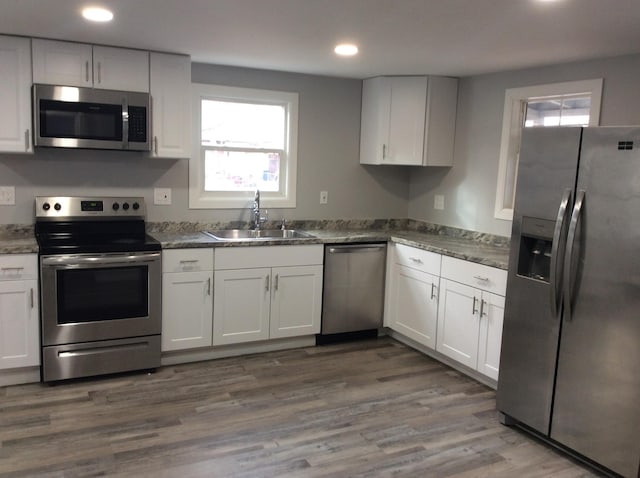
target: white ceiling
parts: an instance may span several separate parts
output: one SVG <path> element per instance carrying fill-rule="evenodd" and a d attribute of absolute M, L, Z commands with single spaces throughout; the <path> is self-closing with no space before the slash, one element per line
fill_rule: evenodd
<path fill-rule="evenodd" d="M 190 54 L 192 61 L 344 77 L 361 78 L 384 74 L 432 74 L 460 76 L 640 52 L 640 0 L 559 0 L 553 3 L 534 0 L 97 0 L 0 0 L 0 33 L 33 36 Z M 81 6 L 96 3 L 110 7 L 116 16 L 110 24 L 89 24 L 78 15 Z M 338 58 L 333 53 L 334 44 L 343 41 L 356 42 L 360 47 L 360 54 L 352 59 Z"/>

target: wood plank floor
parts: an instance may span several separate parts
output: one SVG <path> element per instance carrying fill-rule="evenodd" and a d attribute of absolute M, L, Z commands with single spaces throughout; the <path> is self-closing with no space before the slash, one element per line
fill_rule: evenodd
<path fill-rule="evenodd" d="M 159 368 L 155 374 L 134 374 L 69 382 L 53 386 L 38 384 L 0 388 L 0 477 L 152 476 L 157 477 L 532 477 L 592 477 L 598 475 L 522 433 L 498 424 L 494 391 L 389 338 L 361 342 L 308 348 Z"/>

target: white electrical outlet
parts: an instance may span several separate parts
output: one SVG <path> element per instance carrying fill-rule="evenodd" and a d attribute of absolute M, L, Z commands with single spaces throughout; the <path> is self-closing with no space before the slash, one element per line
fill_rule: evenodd
<path fill-rule="evenodd" d="M 328 202 L 328 191 L 321 191 L 320 194 L 320 204 L 327 204 Z"/>
<path fill-rule="evenodd" d="M 445 200 L 444 195 L 440 195 L 436 194 L 435 196 L 434 194 L 434 209 L 439 210 L 444 210 L 444 204 Z"/>
<path fill-rule="evenodd" d="M 0 205 L 15 205 L 15 186 L 0 186 Z"/>
<path fill-rule="evenodd" d="M 171 188 L 154 188 L 154 205 L 171 205 Z"/>

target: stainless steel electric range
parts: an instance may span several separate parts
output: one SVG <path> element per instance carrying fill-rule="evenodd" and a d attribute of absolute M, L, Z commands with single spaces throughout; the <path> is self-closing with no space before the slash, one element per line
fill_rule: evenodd
<path fill-rule="evenodd" d="M 35 203 L 35 232 L 39 247 L 42 348 L 42 362 L 41 377 L 43 382 L 136 370 L 152 369 L 160 365 L 161 303 L 161 259 L 160 244 L 145 232 L 145 199 L 137 197 L 37 197 Z"/>

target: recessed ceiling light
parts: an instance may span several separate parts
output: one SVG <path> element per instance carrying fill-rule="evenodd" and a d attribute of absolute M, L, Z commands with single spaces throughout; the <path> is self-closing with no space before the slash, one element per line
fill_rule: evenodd
<path fill-rule="evenodd" d="M 352 44 L 340 44 L 336 46 L 334 50 L 336 54 L 343 56 L 352 56 L 357 54 L 358 52 L 358 48 L 356 45 Z"/>
<path fill-rule="evenodd" d="M 82 10 L 82 15 L 85 19 L 96 22 L 107 22 L 113 20 L 113 13 L 105 8 L 99 7 L 87 7 Z"/>

